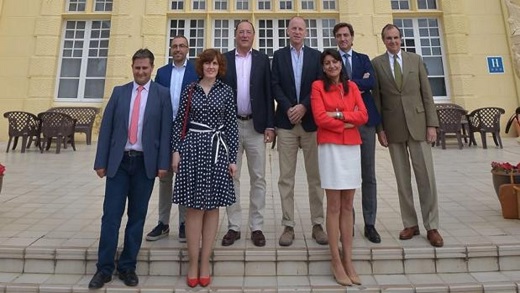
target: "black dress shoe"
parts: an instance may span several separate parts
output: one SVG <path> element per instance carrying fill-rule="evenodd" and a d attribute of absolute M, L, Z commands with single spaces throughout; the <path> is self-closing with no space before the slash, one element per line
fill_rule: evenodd
<path fill-rule="evenodd" d="M 265 236 L 264 235 L 261 230 L 255 230 L 257 231 L 253 231 L 251 235 L 251 239 L 254 245 L 258 247 L 261 247 L 265 246 L 266 242 Z"/>
<path fill-rule="evenodd" d="M 107 275 L 101 272 L 102 271 L 97 271 L 89 283 L 88 287 L 90 288 L 88 289 L 98 289 L 103 287 L 105 283 L 107 283 L 111 281 L 112 280 L 112 276 L 111 275 Z"/>
<path fill-rule="evenodd" d="M 229 246 L 233 244 L 235 244 L 233 243 L 241 238 L 241 235 L 239 231 L 235 231 L 230 229 L 225 235 L 222 240 L 222 246 Z"/>
<path fill-rule="evenodd" d="M 380 236 L 375 228 L 375 226 L 371 225 L 366 225 L 364 231 L 364 235 L 370 242 L 375 243 L 380 243 L 381 241 L 381 240 Z"/>
<path fill-rule="evenodd" d="M 119 279 L 123 281 L 125 285 L 130 286 L 137 286 L 139 282 L 138 277 L 133 269 L 128 271 L 123 272 L 119 272 Z"/>

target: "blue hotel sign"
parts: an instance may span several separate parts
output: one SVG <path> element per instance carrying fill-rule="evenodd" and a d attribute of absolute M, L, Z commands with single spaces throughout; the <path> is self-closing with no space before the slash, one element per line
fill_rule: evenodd
<path fill-rule="evenodd" d="M 504 67 L 503 58 L 500 56 L 488 56 L 487 58 L 488 72 L 490 74 L 502 74 L 506 71 L 504 71 Z"/>

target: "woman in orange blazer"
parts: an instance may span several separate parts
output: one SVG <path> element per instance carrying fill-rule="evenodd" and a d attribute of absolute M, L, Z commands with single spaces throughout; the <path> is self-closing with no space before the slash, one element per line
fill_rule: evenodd
<path fill-rule="evenodd" d="M 322 187 L 326 192 L 327 203 L 326 224 L 329 246 L 332 258 L 331 263 L 331 269 L 336 282 L 343 285 L 361 284 L 360 279 L 355 270 L 352 263 L 353 201 L 355 190 L 361 186 L 361 157 L 360 150 L 361 138 L 357 127 L 366 123 L 369 118 L 359 90 L 354 82 L 349 81 L 347 76 L 342 71 L 343 62 L 337 50 L 327 49 L 321 55 L 321 62 L 323 70 L 323 78 L 312 83 L 311 105 L 314 118 L 318 128 L 317 133 L 320 177 Z M 340 257 L 338 242 L 340 237 L 344 256 Z"/>

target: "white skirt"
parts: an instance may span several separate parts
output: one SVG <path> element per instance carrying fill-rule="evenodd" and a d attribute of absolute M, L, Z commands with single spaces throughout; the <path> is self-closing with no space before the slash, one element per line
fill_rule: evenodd
<path fill-rule="evenodd" d="M 325 189 L 340 190 L 361 188 L 361 158 L 360 145 L 348 145 L 326 144 L 320 144 L 318 148 L 319 169 L 321 182 L 321 187 Z"/>

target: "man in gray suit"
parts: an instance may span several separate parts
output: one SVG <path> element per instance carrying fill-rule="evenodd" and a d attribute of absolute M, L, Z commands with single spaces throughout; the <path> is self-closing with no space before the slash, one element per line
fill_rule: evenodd
<path fill-rule="evenodd" d="M 436 129 L 438 121 L 432 94 L 427 75 L 422 59 L 419 55 L 401 50 L 401 41 L 402 35 L 400 29 L 392 24 L 387 24 L 382 30 L 382 39 L 388 51 L 372 60 L 376 79 L 376 85 L 373 92 L 374 99 L 382 117 L 382 122 L 377 128 L 379 143 L 389 149 L 397 183 L 401 214 L 404 228 L 399 235 L 400 240 L 406 240 L 420 234 L 417 216 L 414 206 L 411 179 L 410 158 L 414 169 L 420 201 L 423 223 L 427 231 L 427 238 L 432 246 L 443 247 L 443 239 L 437 230 L 439 224 L 437 192 L 430 144 L 436 141 Z"/>

